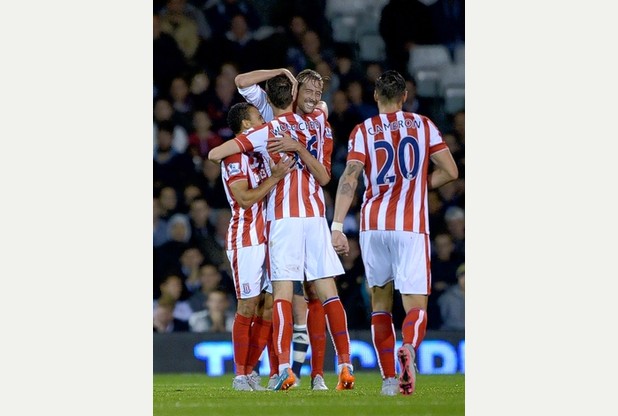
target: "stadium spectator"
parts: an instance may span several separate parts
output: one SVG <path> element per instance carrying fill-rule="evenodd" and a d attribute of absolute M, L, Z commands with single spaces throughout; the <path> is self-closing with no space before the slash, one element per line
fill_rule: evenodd
<path fill-rule="evenodd" d="M 359 81 L 353 80 L 348 83 L 347 91 L 347 96 L 349 100 L 351 109 L 356 113 L 361 120 L 364 120 L 378 114 L 378 110 L 374 102 L 370 102 L 367 98 L 363 88 L 363 84 Z"/>
<path fill-rule="evenodd" d="M 173 313 L 175 306 L 174 300 L 170 298 L 166 298 L 158 300 L 159 301 L 153 310 L 153 332 L 161 333 L 182 332 L 189 332 L 189 326 L 188 321 L 178 319 L 174 317 Z"/>
<path fill-rule="evenodd" d="M 227 113 L 232 105 L 241 101 L 240 97 L 237 93 L 233 80 L 230 80 L 229 77 L 223 74 L 219 74 L 216 78 L 215 83 L 215 93 L 213 98 L 207 103 L 206 110 L 213 123 L 212 130 L 225 141 L 233 137 L 233 134 L 226 121 Z"/>
<path fill-rule="evenodd" d="M 462 182 L 465 182 L 465 150 L 463 144 L 459 142 L 458 136 L 453 130 L 444 134 L 443 135 L 443 139 L 449 147 L 457 164 L 458 168 L 461 173 L 460 178 Z M 461 184 L 460 189 L 462 193 L 461 198 L 463 199 L 464 186 Z"/>
<path fill-rule="evenodd" d="M 229 311 L 229 302 L 227 293 L 221 289 L 216 289 L 209 293 L 206 302 L 206 308 L 192 313 L 189 318 L 189 325 L 191 332 L 208 332 L 212 333 L 231 332 L 234 324 L 234 314 Z"/>
<path fill-rule="evenodd" d="M 173 78 L 182 74 L 187 68 L 187 64 L 185 58 L 176 41 L 171 35 L 162 31 L 161 26 L 160 18 L 157 14 L 153 14 L 153 83 L 156 89 L 163 92 L 168 91 Z"/>
<path fill-rule="evenodd" d="M 382 10 L 379 23 L 379 32 L 383 39 L 386 47 L 386 64 L 388 69 L 395 70 L 404 75 L 408 74 L 409 51 L 416 45 L 437 43 L 432 20 L 432 9 L 421 0 L 390 0 Z"/>
<path fill-rule="evenodd" d="M 428 329 L 440 329 L 441 323 L 441 316 L 438 305 L 439 298 L 450 287 L 457 283 L 457 279 L 456 272 L 457 268 L 464 260 L 462 256 L 455 252 L 455 246 L 449 233 L 437 233 L 433 239 L 432 244 L 431 266 L 432 286 L 432 290 L 428 302 Z"/>
<path fill-rule="evenodd" d="M 375 100 L 373 94 L 375 84 L 378 78 L 384 71 L 383 64 L 380 62 L 375 62 L 365 62 L 365 70 L 363 80 L 363 91 L 364 95 L 363 97 L 366 102 L 370 102 L 375 104 Z"/>
<path fill-rule="evenodd" d="M 465 331 L 465 265 L 462 263 L 457 269 L 457 284 L 450 287 L 438 300 L 440 310 L 443 324 L 440 328 L 442 330 L 454 330 Z"/>
<path fill-rule="evenodd" d="M 316 32 L 308 29 L 304 34 L 302 38 L 301 48 L 293 46 L 287 50 L 287 59 L 288 65 L 294 73 L 298 73 L 304 69 L 316 69 L 318 64 L 322 61 L 326 61 L 332 68 L 334 65 L 335 59 L 333 51 L 329 48 L 323 47 L 321 40 Z"/>
<path fill-rule="evenodd" d="M 207 103 L 211 100 L 214 93 L 211 88 L 211 77 L 205 69 L 200 69 L 193 74 L 190 84 L 190 96 L 194 106 L 194 111 L 203 111 L 207 108 Z M 193 126 L 194 130 L 195 126 Z"/>
<path fill-rule="evenodd" d="M 162 216 L 160 200 L 155 196 L 153 199 L 153 249 L 158 247 L 167 241 L 167 222 Z"/>
<path fill-rule="evenodd" d="M 338 45 L 335 49 L 335 62 L 334 73 L 338 76 L 340 83 L 339 89 L 347 90 L 349 83 L 353 80 L 362 81 L 363 75 L 362 67 L 358 61 L 353 58 L 355 58 L 353 49 L 347 45 Z"/>
<path fill-rule="evenodd" d="M 339 79 L 337 74 L 333 72 L 332 68 L 327 61 L 322 61 L 316 64 L 316 70 L 322 77 L 324 81 L 324 88 L 322 94 L 322 99 L 326 104 L 328 108 L 332 108 L 332 101 L 334 92 L 338 90 L 340 85 Z"/>
<path fill-rule="evenodd" d="M 165 7 L 161 9 L 159 13 L 162 17 L 166 17 L 169 15 L 181 15 L 195 22 L 197 26 L 199 36 L 203 39 L 208 39 L 212 36 L 212 32 L 210 26 L 203 13 L 200 9 L 189 2 L 185 0 L 168 0 Z"/>
<path fill-rule="evenodd" d="M 403 105 L 403 110 L 409 112 L 420 114 L 431 118 L 432 114 L 430 111 L 430 105 L 425 101 L 427 100 L 422 99 L 417 96 L 417 83 L 413 77 L 406 78 L 406 88 L 408 92 L 407 98 Z"/>
<path fill-rule="evenodd" d="M 239 75 L 240 71 L 239 64 L 234 61 L 225 61 L 221 66 L 220 71 L 220 75 L 224 76 L 225 77 L 229 80 L 233 82 L 234 82 L 235 78 Z"/>
<path fill-rule="evenodd" d="M 231 20 L 229 29 L 222 38 L 218 40 L 221 50 L 221 57 L 224 62 L 234 62 L 238 67 L 241 72 L 252 70 L 258 68 L 261 64 L 260 59 L 262 52 L 259 47 L 259 43 L 254 37 L 248 26 L 246 16 L 242 14 L 236 14 Z M 235 78 L 231 76 L 231 81 Z"/>
<path fill-rule="evenodd" d="M 216 290 L 221 290 L 228 294 L 229 312 L 235 312 L 236 305 L 234 296 L 229 292 L 223 280 L 223 276 L 216 266 L 208 263 L 204 263 L 200 265 L 198 276 L 199 276 L 199 289 L 191 294 L 188 300 L 190 306 L 193 311 L 199 311 L 204 309 L 207 307 L 206 302 L 208 294 Z"/>
<path fill-rule="evenodd" d="M 157 131 L 157 141 L 153 159 L 153 179 L 155 188 L 161 188 L 166 186 L 170 186 L 177 190 L 182 189 L 193 175 L 194 169 L 192 159 L 188 153 L 180 153 L 172 147 L 174 126 L 172 122 L 164 121 L 159 124 Z"/>
<path fill-rule="evenodd" d="M 287 36 L 287 39 L 289 43 L 288 48 L 295 48 L 299 50 L 302 49 L 302 41 L 305 34 L 309 29 L 305 20 L 303 16 L 299 15 L 295 15 L 290 18 L 288 25 L 285 28 Z"/>
<path fill-rule="evenodd" d="M 455 49 L 465 43 L 465 0 L 437 0 L 432 8 L 432 26 L 435 33 L 437 42 L 446 46 L 449 50 L 451 54 L 451 59 L 455 58 Z"/>
<path fill-rule="evenodd" d="M 456 112 L 452 115 L 451 120 L 453 131 L 456 136 L 459 143 L 463 146 L 465 146 L 465 111 L 463 109 Z"/>
<path fill-rule="evenodd" d="M 195 183 L 201 190 L 209 206 L 215 210 L 222 209 L 226 210 L 229 208 L 225 191 L 221 177 L 220 167 L 205 160 L 201 170 L 195 179 Z"/>
<path fill-rule="evenodd" d="M 448 231 L 452 237 L 455 245 L 455 252 L 463 257 L 465 256 L 465 211 L 461 207 L 455 206 L 451 206 L 445 210 L 444 218 Z"/>
<path fill-rule="evenodd" d="M 201 189 L 194 183 L 191 180 L 184 188 L 181 192 L 182 198 L 182 205 L 181 209 L 183 213 L 189 213 L 191 204 L 195 199 L 203 197 Z"/>
<path fill-rule="evenodd" d="M 168 241 L 156 248 L 154 252 L 154 275 L 155 279 L 160 279 L 169 270 L 178 270 L 180 267 L 180 257 L 185 250 L 190 247 L 190 243 L 191 231 L 189 221 L 186 215 L 178 213 L 171 216 L 168 221 L 167 236 Z"/>
<path fill-rule="evenodd" d="M 182 274 L 183 282 L 185 287 L 191 294 L 199 290 L 201 283 L 199 277 L 200 266 L 204 260 L 204 257 L 199 249 L 194 246 L 190 246 L 183 251 L 180 257 L 180 271 Z"/>
<path fill-rule="evenodd" d="M 440 197 L 447 209 L 450 207 L 463 207 L 465 203 L 464 200 L 465 180 L 462 178 L 458 178 L 457 180 L 445 185 L 438 190 Z"/>
<path fill-rule="evenodd" d="M 153 300 L 153 311 L 156 311 L 158 305 L 167 303 L 168 304 L 173 305 L 173 318 L 182 321 L 186 324 L 190 316 L 193 312 L 189 304 L 186 300 L 182 300 L 183 291 L 183 284 L 182 279 L 178 272 L 174 271 L 168 271 L 159 282 L 159 296 Z"/>
<path fill-rule="evenodd" d="M 227 257 L 226 248 L 225 250 L 228 226 L 231 217 L 231 213 L 229 210 L 221 209 L 214 212 L 214 232 L 211 238 L 206 239 L 205 244 L 205 251 L 207 254 L 208 261 L 217 266 L 220 271 L 224 273 L 224 283 L 231 293 L 233 293 L 233 284 L 231 278 L 232 275 L 230 262 Z"/>
<path fill-rule="evenodd" d="M 262 25 L 260 17 L 251 1 L 243 0 L 206 0 L 202 7 L 203 12 L 212 26 L 213 37 L 218 38 L 224 37 L 229 28 L 234 17 L 240 14 L 244 15 L 248 26 L 249 30 L 254 31 L 258 29 Z"/>
<path fill-rule="evenodd" d="M 198 156 L 203 159 L 207 157 L 209 151 L 213 148 L 223 143 L 223 139 L 212 130 L 212 121 L 205 111 L 198 110 L 193 113 L 193 131 L 188 137 L 190 151 L 193 156 Z"/>
<path fill-rule="evenodd" d="M 174 117 L 178 125 L 182 126 L 186 133 L 192 131 L 193 127 L 192 123 L 193 103 L 189 91 L 189 86 L 184 77 L 180 76 L 173 79 L 169 91 L 172 102 L 171 102 L 174 114 Z"/>
<path fill-rule="evenodd" d="M 156 150 L 159 125 L 164 122 L 172 123 L 173 129 L 173 137 L 172 146 L 176 152 L 183 153 L 187 149 L 188 143 L 188 135 L 187 130 L 181 125 L 181 118 L 176 113 L 170 101 L 165 98 L 157 98 L 154 104 L 153 113 L 153 141 L 154 149 Z"/>
<path fill-rule="evenodd" d="M 447 230 L 446 223 L 444 219 L 444 215 L 446 208 L 445 204 L 441 198 L 440 193 L 436 190 L 431 190 L 427 193 L 428 205 L 428 212 L 430 231 L 435 235 L 441 233 L 448 232 Z"/>
<path fill-rule="evenodd" d="M 337 278 L 338 291 L 346 312 L 348 319 L 348 326 L 350 329 L 363 330 L 370 328 L 370 305 L 365 303 L 368 297 L 365 291 L 365 284 L 364 269 L 360 252 L 360 248 L 357 235 L 348 235 L 349 252 L 347 256 L 342 256 L 342 262 L 345 272 L 345 274 Z"/>
<path fill-rule="evenodd" d="M 334 144 L 332 162 L 332 175 L 339 178 L 345 167 L 345 162 L 347 154 L 347 139 L 354 126 L 363 120 L 351 106 L 346 93 L 341 90 L 336 90 L 333 95 L 333 102 L 330 108 L 328 120 L 332 128 Z"/>
<path fill-rule="evenodd" d="M 195 53 L 200 42 L 199 28 L 198 23 L 193 16 L 185 14 L 183 10 L 185 0 L 169 0 L 165 8 L 159 13 L 160 19 L 161 30 L 167 33 L 173 37 L 178 45 L 186 60 L 190 60 Z"/>
<path fill-rule="evenodd" d="M 214 226 L 209 220 L 211 212 L 211 208 L 206 200 L 203 196 L 199 196 L 192 201 L 189 208 L 189 216 L 191 227 L 191 244 L 199 248 L 204 256 L 208 255 L 205 250 L 205 241 L 213 235 L 214 231 Z"/>
<path fill-rule="evenodd" d="M 181 211 L 178 201 L 178 196 L 177 192 L 173 187 L 169 186 L 165 186 L 160 189 L 158 194 L 160 209 L 160 215 L 163 219 L 168 220 L 173 214 L 180 213 Z"/>
<path fill-rule="evenodd" d="M 272 11 L 272 19 L 275 25 L 285 26 L 291 24 L 295 17 L 302 17 L 304 24 L 308 28 L 315 31 L 323 39 L 330 45 L 332 38 L 330 23 L 325 17 L 326 6 L 327 0 L 314 0 L 309 2 L 304 0 L 286 0 L 284 1 L 276 1 L 276 5 Z"/>

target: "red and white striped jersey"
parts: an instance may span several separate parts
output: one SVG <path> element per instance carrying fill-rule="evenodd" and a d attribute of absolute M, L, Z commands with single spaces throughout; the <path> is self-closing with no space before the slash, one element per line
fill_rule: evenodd
<path fill-rule="evenodd" d="M 257 129 L 247 133 L 239 135 L 235 139 L 243 152 L 259 152 L 266 158 L 272 159 L 276 163 L 281 156 L 268 154 L 266 148 L 268 139 L 280 137 L 282 132 L 288 132 L 290 136 L 301 143 L 330 172 L 330 167 L 333 144 L 330 128 L 326 128 L 325 114 L 319 109 L 308 115 L 301 116 L 290 112 L 281 115 Z M 267 219 L 272 220 L 293 217 L 325 217 L 325 203 L 324 194 L 321 186 L 296 154 L 297 162 L 296 169 L 291 172 L 278 182 L 276 186 L 268 195 L 267 210 Z"/>
<path fill-rule="evenodd" d="M 447 149 L 440 132 L 431 120 L 419 114 L 400 111 L 390 113 L 382 113 L 368 119 L 356 126 L 350 134 L 347 161 L 357 161 L 364 164 L 364 182 L 366 187 L 361 208 L 360 230 L 398 230 L 429 234 L 427 191 L 428 168 L 431 154 Z"/>
<path fill-rule="evenodd" d="M 260 154 L 251 154 L 237 153 L 224 159 L 221 167 L 223 183 L 232 214 L 226 238 L 226 249 L 231 250 L 266 243 L 265 212 L 265 199 L 260 200 L 247 209 L 242 208 L 233 197 L 230 187 L 232 183 L 240 180 L 248 182 L 249 189 L 257 188 L 262 181 L 267 177 L 264 160 Z"/>

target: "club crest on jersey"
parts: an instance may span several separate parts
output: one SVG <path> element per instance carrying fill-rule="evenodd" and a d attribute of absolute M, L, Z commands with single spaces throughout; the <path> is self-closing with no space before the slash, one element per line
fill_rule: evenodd
<path fill-rule="evenodd" d="M 231 163 L 227 166 L 228 174 L 229 175 L 231 176 L 241 173 L 240 166 L 240 164 L 238 163 Z"/>
<path fill-rule="evenodd" d="M 352 140 L 349 140 L 348 145 L 348 153 L 352 151 L 353 149 L 353 145 Z"/>
<path fill-rule="evenodd" d="M 325 133 L 325 137 L 328 139 L 332 139 L 332 132 L 331 128 L 327 127 L 326 126 Z"/>
<path fill-rule="evenodd" d="M 243 283 L 242 288 L 243 294 L 249 294 L 250 292 L 250 284 L 248 283 Z"/>

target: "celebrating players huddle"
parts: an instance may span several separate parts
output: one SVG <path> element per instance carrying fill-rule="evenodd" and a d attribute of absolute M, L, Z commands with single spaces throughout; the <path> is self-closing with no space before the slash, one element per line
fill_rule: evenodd
<path fill-rule="evenodd" d="M 427 191 L 458 178 L 457 167 L 436 126 L 427 117 L 401 111 L 407 94 L 403 78 L 396 71 L 387 71 L 377 80 L 374 95 L 381 113 L 356 126 L 351 134 L 346 168 L 339 182 L 332 226 L 328 228 L 323 188 L 331 179 L 331 159 L 333 140 L 328 122 L 328 110 L 321 98 L 323 79 L 315 70 L 303 70 L 295 77 L 285 68 L 240 74 L 236 80 L 239 91 L 250 104 L 240 103 L 230 109 L 227 120 L 237 137 L 211 150 L 209 160 L 221 164 L 222 176 L 232 213 L 227 236 L 227 253 L 232 267 L 238 305 L 233 331 L 235 375 L 232 387 L 237 390 L 264 390 L 254 369 L 264 348 L 268 346 L 271 368 L 268 390 L 287 390 L 298 384 L 290 363 L 290 346 L 292 342 L 294 282 L 302 282 L 307 303 L 307 330 L 311 347 L 311 389 L 327 390 L 323 375 L 324 355 L 327 328 L 333 342 L 338 364 L 337 390 L 353 389 L 355 384 L 346 314 L 338 295 L 335 278 L 345 272 L 338 255 L 347 255 L 348 243 L 341 225 L 355 194 L 359 174 L 363 172 L 366 189 L 361 210 L 360 239 L 362 256 L 372 296 L 372 334 L 383 380 L 381 393 L 385 395 L 410 394 L 414 392 L 416 375 L 415 352 L 425 336 L 427 301 L 431 283 Z M 401 369 L 398 378 L 395 373 L 395 332 L 392 320 L 393 289 L 399 289 L 407 316 L 402 325 L 403 345 L 396 354 Z M 429 160 L 434 163 L 434 171 L 428 176 Z M 266 80 L 265 92 L 257 84 Z"/>

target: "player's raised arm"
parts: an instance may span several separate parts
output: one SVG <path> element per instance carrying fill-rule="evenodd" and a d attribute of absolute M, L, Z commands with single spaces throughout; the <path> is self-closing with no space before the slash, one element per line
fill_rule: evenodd
<path fill-rule="evenodd" d="M 256 70 L 240 74 L 235 77 L 235 85 L 239 88 L 246 88 L 253 85 L 263 82 L 278 75 L 286 75 L 292 82 L 293 86 L 293 90 L 298 83 L 292 73 L 288 69 L 284 68 L 277 68 L 279 69 L 261 70 Z"/>
<path fill-rule="evenodd" d="M 349 250 L 347 239 L 342 231 L 344 218 L 347 214 L 352 203 L 358 186 L 358 178 L 363 169 L 363 164 L 357 161 L 349 161 L 339 181 L 335 198 L 335 202 L 332 226 L 331 225 L 332 237 L 332 244 L 338 254 L 347 255 Z"/>
<path fill-rule="evenodd" d="M 241 149 L 238 143 L 233 138 L 220 145 L 212 149 L 208 154 L 208 159 L 213 162 L 218 164 L 225 158 L 233 154 L 240 153 Z"/>

